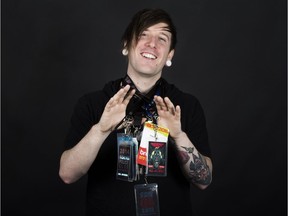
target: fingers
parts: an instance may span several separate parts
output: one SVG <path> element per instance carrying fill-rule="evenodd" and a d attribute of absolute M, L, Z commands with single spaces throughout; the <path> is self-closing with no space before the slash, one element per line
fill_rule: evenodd
<path fill-rule="evenodd" d="M 131 86 L 127 85 L 126 86 L 120 89 L 108 102 L 106 106 L 107 109 L 110 110 L 110 108 L 116 105 L 117 104 L 119 104 L 124 103 L 122 104 L 127 105 L 135 92 L 135 90 L 134 89 L 128 93 L 130 87 Z"/>
<path fill-rule="evenodd" d="M 161 103 L 163 106 L 163 100 L 160 96 L 156 96 L 155 94 L 154 99 L 154 101 L 156 105 L 156 107 L 159 113 L 160 109 L 161 111 L 162 109 Z"/>
<path fill-rule="evenodd" d="M 156 104 L 156 106 L 158 110 L 168 111 L 172 113 L 173 114 L 175 114 L 175 107 L 174 105 L 168 97 L 163 98 L 159 96 L 155 96 L 154 99 L 154 100 Z"/>
<path fill-rule="evenodd" d="M 177 105 L 176 108 L 175 113 L 175 115 L 179 120 L 181 116 L 181 109 L 179 105 Z"/>
<path fill-rule="evenodd" d="M 112 98 L 114 98 L 115 103 L 122 103 L 125 99 L 125 97 L 130 88 L 130 85 L 126 85 L 125 87 L 120 89 Z"/>
<path fill-rule="evenodd" d="M 164 103 L 165 101 L 167 111 L 168 111 L 174 115 L 175 115 L 175 110 L 176 112 L 175 107 L 174 105 L 168 97 L 165 97 L 164 99 Z"/>
<path fill-rule="evenodd" d="M 154 100 L 158 111 L 164 110 L 162 111 L 168 111 L 168 108 L 164 101 L 162 97 L 158 96 L 154 96 Z"/>
<path fill-rule="evenodd" d="M 123 104 L 128 105 L 129 102 L 131 98 L 132 98 L 136 91 L 137 90 L 133 89 L 131 91 L 127 93 L 123 101 Z"/>

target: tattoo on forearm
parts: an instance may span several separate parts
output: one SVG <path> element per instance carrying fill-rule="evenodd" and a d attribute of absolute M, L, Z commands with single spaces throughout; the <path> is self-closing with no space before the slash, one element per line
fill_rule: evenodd
<path fill-rule="evenodd" d="M 192 147 L 186 148 L 188 147 L 180 146 L 186 151 L 180 151 L 179 153 L 180 159 L 183 164 L 185 164 L 189 161 L 190 157 L 189 154 L 193 155 L 192 156 L 189 168 L 190 168 L 189 174 L 189 178 L 190 178 L 192 182 L 201 184 L 206 185 L 210 183 L 211 181 L 211 174 L 208 166 L 205 159 L 202 155 L 198 153 L 198 157 L 194 152 L 194 148 Z"/>
<path fill-rule="evenodd" d="M 203 184 L 206 185 L 210 183 L 211 181 L 211 176 L 210 171 L 205 159 L 199 154 L 199 157 L 193 154 L 194 163 L 193 161 L 191 161 L 190 166 L 190 174 L 191 180 L 197 183 Z"/>
<path fill-rule="evenodd" d="M 178 154 L 180 161 L 182 164 L 185 164 L 189 161 L 190 157 L 188 153 L 193 153 L 194 148 L 190 147 L 192 148 L 187 148 L 182 146 L 180 146 L 186 150 L 187 151 L 179 151 Z"/>

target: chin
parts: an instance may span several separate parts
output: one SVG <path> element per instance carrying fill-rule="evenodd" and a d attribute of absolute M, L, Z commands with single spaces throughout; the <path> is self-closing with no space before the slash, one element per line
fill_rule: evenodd
<path fill-rule="evenodd" d="M 148 77 L 153 77 L 158 75 L 159 73 L 160 72 L 150 71 L 142 71 L 138 72 L 143 76 Z"/>

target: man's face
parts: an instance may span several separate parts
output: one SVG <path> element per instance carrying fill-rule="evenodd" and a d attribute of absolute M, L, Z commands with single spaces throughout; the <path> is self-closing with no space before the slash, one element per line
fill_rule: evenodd
<path fill-rule="evenodd" d="M 142 32 L 139 36 L 137 44 L 134 38 L 130 51 L 129 52 L 129 56 L 128 73 L 136 73 L 147 76 L 147 77 L 156 75 L 160 77 L 163 68 L 167 60 L 171 60 L 175 50 L 169 51 L 171 43 L 172 34 L 168 31 L 167 24 L 163 23 L 158 23 L 148 28 Z"/>

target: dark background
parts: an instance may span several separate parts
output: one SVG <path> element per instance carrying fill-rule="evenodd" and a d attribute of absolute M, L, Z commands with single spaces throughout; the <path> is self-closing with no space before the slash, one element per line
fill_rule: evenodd
<path fill-rule="evenodd" d="M 286 92 L 286 0 L 210 0 L 172 1 L 148 0 L 144 1 L 46 0 L 2 0 L 2 98 L 1 109 L 2 113 L 1 176 L 2 216 L 79 216 L 84 212 L 85 178 L 72 185 L 65 185 L 58 177 L 59 160 L 73 107 L 79 97 L 87 92 L 99 89 L 109 80 L 121 77 L 126 73 L 126 60 L 121 54 L 120 38 L 128 22 L 134 13 L 144 7 L 161 7 L 169 12 L 174 20 L 178 30 L 179 41 L 172 67 L 164 71 L 164 77 L 184 90 L 197 96 L 205 109 L 214 165 L 214 176 L 212 185 L 206 191 L 192 190 L 194 203 L 198 205 L 198 212 L 202 215 L 223 215 L 227 216 L 260 215 L 286 216 L 287 173 Z M 168 190 L 166 195 L 176 200 Z"/>

